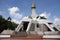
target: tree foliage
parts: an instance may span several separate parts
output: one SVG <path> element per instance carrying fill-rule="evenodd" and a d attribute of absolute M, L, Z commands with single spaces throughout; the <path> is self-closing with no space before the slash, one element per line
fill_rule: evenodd
<path fill-rule="evenodd" d="M 13 22 L 11 22 L 11 18 L 9 16 L 6 21 L 6 19 L 4 19 L 0 14 L 0 33 L 4 30 L 6 29 L 15 30 L 15 28 L 16 28 L 18 24 L 17 24 Z"/>

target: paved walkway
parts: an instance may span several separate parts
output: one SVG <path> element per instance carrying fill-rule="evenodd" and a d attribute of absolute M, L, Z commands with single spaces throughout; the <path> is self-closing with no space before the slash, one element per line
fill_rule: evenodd
<path fill-rule="evenodd" d="M 33 35 L 29 35 L 22 37 L 24 36 L 20 36 L 14 35 L 9 38 L 0 38 L 0 40 L 55 40 L 60 40 L 60 38 L 58 39 L 55 38 L 55 39 L 54 38 L 50 39 L 45 38 L 45 39 L 41 37 L 43 36 Z"/>
<path fill-rule="evenodd" d="M 13 39 L 11 38 L 9 39 L 0 39 L 1 40 L 60 40 L 60 39 L 20 39 L 22 38 L 18 39 L 14 38 Z"/>

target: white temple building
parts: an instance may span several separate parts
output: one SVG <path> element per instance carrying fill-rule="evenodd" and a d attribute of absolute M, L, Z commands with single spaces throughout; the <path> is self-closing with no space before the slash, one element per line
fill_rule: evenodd
<path fill-rule="evenodd" d="M 36 7 L 34 3 L 32 3 L 32 8 L 31 6 L 32 12 L 31 16 L 24 17 L 20 22 L 20 23 L 16 29 L 14 30 L 17 32 L 19 32 L 24 31 L 28 33 L 41 35 L 42 33 L 42 35 L 47 34 L 59 34 L 60 28 L 59 28 L 52 22 L 48 20 L 47 19 L 45 16 L 38 16 L 35 9 L 36 9 Z"/>

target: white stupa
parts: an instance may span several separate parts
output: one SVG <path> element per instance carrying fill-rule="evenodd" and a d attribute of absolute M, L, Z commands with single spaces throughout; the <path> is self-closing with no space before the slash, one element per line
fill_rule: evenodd
<path fill-rule="evenodd" d="M 31 6 L 32 12 L 31 17 L 34 18 L 36 18 L 37 17 L 36 10 L 35 11 L 36 7 L 34 3 L 32 3 L 32 8 Z"/>
<path fill-rule="evenodd" d="M 48 20 L 47 19 L 44 15 L 40 16 L 37 15 L 35 10 L 36 8 L 35 4 L 33 2 L 31 9 L 32 7 L 32 12 L 31 16 L 24 17 L 20 22 L 20 23 L 15 30 L 15 32 L 19 32 L 23 31 L 27 33 L 34 34 L 43 35 L 54 35 L 52 34 L 57 35 L 58 35 L 60 30 L 58 27 L 57 29 L 57 26 L 52 22 Z M 44 36 L 44 37 L 45 37 L 46 36 Z"/>

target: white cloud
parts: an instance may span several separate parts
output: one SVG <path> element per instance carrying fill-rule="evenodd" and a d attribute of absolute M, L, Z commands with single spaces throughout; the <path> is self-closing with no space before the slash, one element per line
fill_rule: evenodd
<path fill-rule="evenodd" d="M 47 13 L 46 11 L 42 13 L 41 12 L 40 16 L 44 16 L 45 18 L 49 18 L 51 14 L 52 13 Z"/>
<path fill-rule="evenodd" d="M 56 17 L 54 19 L 54 23 L 59 24 L 60 24 L 60 18 Z"/>
<path fill-rule="evenodd" d="M 15 12 L 19 11 L 19 8 L 17 7 L 13 7 L 8 9 L 11 15 L 17 13 Z"/>
<path fill-rule="evenodd" d="M 18 24 L 21 22 L 15 19 L 12 19 L 12 22 L 14 22 Z"/>
<path fill-rule="evenodd" d="M 11 7 L 13 8 L 9 8 L 8 10 L 10 14 L 11 18 L 12 16 L 12 21 L 16 22 L 17 24 L 18 22 L 18 20 L 22 18 L 23 15 L 20 13 L 18 12 L 20 11 L 18 7 Z"/>
<path fill-rule="evenodd" d="M 20 19 L 22 16 L 22 14 L 16 13 L 14 17 Z"/>

